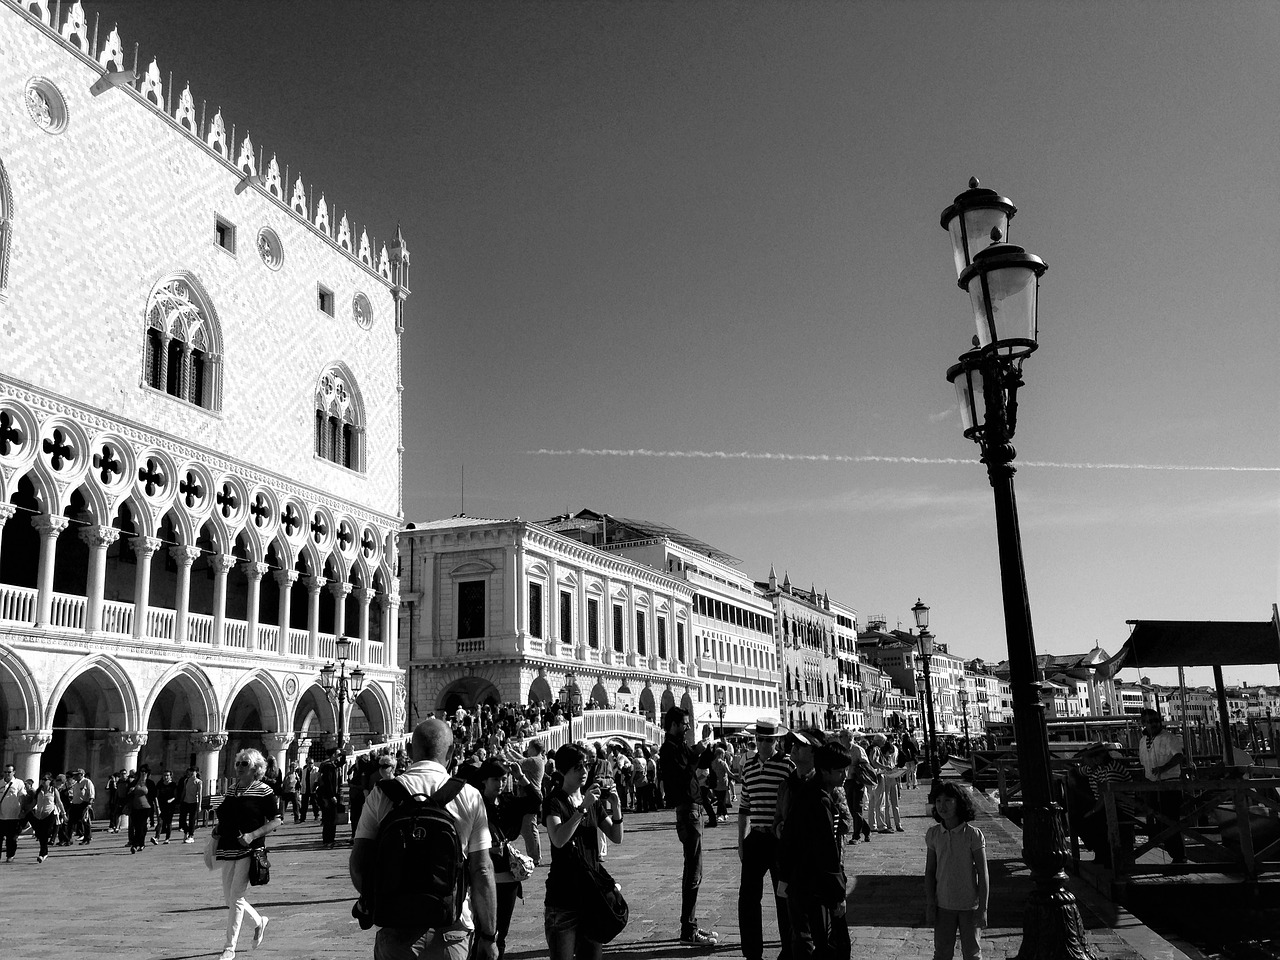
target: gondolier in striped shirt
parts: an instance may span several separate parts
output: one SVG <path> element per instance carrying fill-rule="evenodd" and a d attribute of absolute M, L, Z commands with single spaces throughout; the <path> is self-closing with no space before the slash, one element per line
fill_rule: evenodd
<path fill-rule="evenodd" d="M 768 871 L 773 888 L 782 945 L 781 960 L 788 960 L 791 954 L 788 917 L 786 900 L 777 896 L 777 839 L 773 828 L 779 788 L 795 770 L 795 766 L 778 745 L 789 731 L 775 720 L 762 717 L 743 731 L 754 738 L 759 751 L 744 764 L 738 820 L 738 853 L 742 866 L 738 905 L 738 916 L 743 955 L 748 960 L 763 960 L 763 942 L 762 899 L 764 873 Z"/>

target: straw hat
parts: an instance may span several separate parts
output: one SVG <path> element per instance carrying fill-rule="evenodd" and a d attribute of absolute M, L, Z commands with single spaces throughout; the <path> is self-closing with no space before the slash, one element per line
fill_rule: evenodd
<path fill-rule="evenodd" d="M 789 734 L 789 729 L 773 719 L 767 718 L 759 718 L 752 724 L 747 725 L 743 732 L 749 736 L 764 738 L 780 738 Z"/>

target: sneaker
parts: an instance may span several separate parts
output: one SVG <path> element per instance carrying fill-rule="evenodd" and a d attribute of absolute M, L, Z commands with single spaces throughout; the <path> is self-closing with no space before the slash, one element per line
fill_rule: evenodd
<path fill-rule="evenodd" d="M 161 845 L 166 845 L 170 843 L 170 839 L 166 837 L 166 838 L 161 841 Z"/>
<path fill-rule="evenodd" d="M 895 827 L 895 832 L 904 832 L 904 828 L 899 825 Z"/>
<path fill-rule="evenodd" d="M 187 844 L 194 843 L 194 838 L 189 836 L 184 839 L 182 843 Z"/>
<path fill-rule="evenodd" d="M 46 855 L 38 855 L 37 858 L 37 863 L 42 863 L 46 860 Z"/>
<path fill-rule="evenodd" d="M 704 947 L 715 947 L 718 943 L 718 935 L 711 931 L 707 931 L 700 929 L 696 929 L 687 933 L 681 935 L 679 943 L 686 945 Z"/>
<path fill-rule="evenodd" d="M 235 956 L 235 950 L 232 948 L 225 948 L 219 956 L 218 960 L 234 960 Z"/>
<path fill-rule="evenodd" d="M 155 846 L 158 842 L 157 838 L 153 836 L 153 837 L 150 838 L 150 843 Z"/>
<path fill-rule="evenodd" d="M 261 923 L 256 926 L 255 929 L 252 948 L 255 949 L 259 947 L 263 940 L 267 926 L 271 919 L 264 915 L 261 918 Z"/>

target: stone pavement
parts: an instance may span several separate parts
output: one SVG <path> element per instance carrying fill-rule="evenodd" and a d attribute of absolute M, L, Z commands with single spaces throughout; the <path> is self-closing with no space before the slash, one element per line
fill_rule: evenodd
<path fill-rule="evenodd" d="M 57 848 L 44 864 L 35 863 L 36 843 L 24 837 L 14 864 L 0 866 L 4 894 L 0 901 L 0 924 L 8 956 L 73 960 L 111 956 L 173 960 L 216 957 L 221 950 L 225 913 L 218 874 L 204 870 L 200 844 L 157 846 L 131 856 L 124 835 L 98 832 L 90 847 Z M 319 825 L 287 823 L 273 838 L 273 882 L 265 888 L 250 888 L 250 900 L 274 921 L 255 960 L 372 956 L 372 933 L 361 931 L 349 913 L 353 895 L 347 873 L 347 849 L 325 850 L 319 846 Z M 932 957 L 931 930 L 924 925 L 922 894 L 924 859 L 924 789 L 903 792 L 904 831 L 847 847 L 847 870 L 852 882 L 849 916 L 854 958 L 905 960 Z M 607 862 L 631 903 L 631 924 L 606 951 L 606 956 L 631 960 L 661 960 L 695 952 L 678 945 L 680 850 L 670 812 L 626 816 L 626 842 L 609 850 Z M 987 809 L 980 823 L 987 837 L 992 882 L 991 927 L 983 938 L 987 958 L 1014 956 L 1021 941 L 1020 916 L 1029 880 L 1018 856 L 1018 833 Z M 738 956 L 736 822 L 732 813 L 728 822 L 705 833 L 704 881 L 699 902 L 702 924 L 721 933 L 720 955 Z M 1104 921 L 1109 903 L 1084 914 L 1098 960 L 1179 957 L 1171 947 L 1122 914 L 1118 929 Z M 512 960 L 547 957 L 542 927 L 543 868 L 525 886 L 525 900 L 518 903 L 506 954 Z M 766 956 L 776 956 L 776 917 L 765 909 Z M 245 957 L 253 936 L 249 928 L 240 940 Z"/>

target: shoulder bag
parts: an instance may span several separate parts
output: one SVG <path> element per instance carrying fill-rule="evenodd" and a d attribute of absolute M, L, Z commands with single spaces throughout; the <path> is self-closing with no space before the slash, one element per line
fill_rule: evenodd
<path fill-rule="evenodd" d="M 249 875 L 249 882 L 251 886 L 258 886 L 267 885 L 270 881 L 270 864 L 267 850 L 265 846 L 252 848 L 250 852 Z"/>

